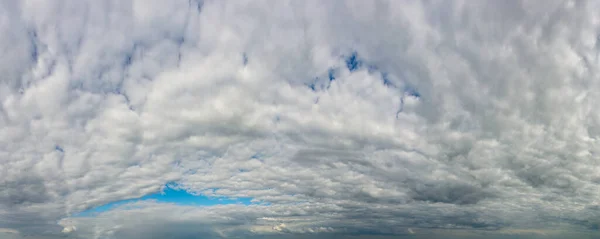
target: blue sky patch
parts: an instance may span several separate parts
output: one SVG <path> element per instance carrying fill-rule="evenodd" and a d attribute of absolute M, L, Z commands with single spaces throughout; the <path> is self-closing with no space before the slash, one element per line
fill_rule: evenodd
<path fill-rule="evenodd" d="M 394 87 L 394 84 L 390 81 L 387 73 L 381 73 L 382 79 L 384 85 L 390 87 Z"/>
<path fill-rule="evenodd" d="M 112 202 L 93 208 L 77 213 L 73 217 L 91 217 L 103 212 L 109 211 L 117 207 L 136 202 L 151 200 L 160 203 L 171 203 L 179 205 L 194 206 L 204 206 L 227 205 L 234 204 L 249 205 L 253 204 L 252 199 L 248 197 L 240 198 L 218 197 L 210 197 L 203 195 L 195 195 L 189 192 L 184 189 L 180 189 L 176 184 L 167 184 L 162 191 L 147 195 L 140 198 L 123 200 Z"/>
<path fill-rule="evenodd" d="M 350 72 L 357 70 L 361 65 L 361 61 L 358 58 L 358 56 L 356 52 L 352 52 L 352 54 L 348 57 L 347 57 L 345 61 L 347 67 Z"/>
<path fill-rule="evenodd" d="M 405 89 L 405 93 L 410 96 L 414 97 L 419 98 L 421 97 L 420 93 L 414 88 L 410 87 L 406 87 Z"/>
<path fill-rule="evenodd" d="M 328 72 L 328 77 L 329 81 L 334 81 L 335 79 L 335 70 L 333 69 L 329 69 Z"/>

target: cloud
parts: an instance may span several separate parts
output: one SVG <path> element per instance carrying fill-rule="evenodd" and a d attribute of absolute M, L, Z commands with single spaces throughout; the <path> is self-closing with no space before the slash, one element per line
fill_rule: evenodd
<path fill-rule="evenodd" d="M 283 223 L 273 226 L 273 230 L 281 232 L 286 232 L 289 230 L 285 227 L 287 226 Z"/>
<path fill-rule="evenodd" d="M 67 234 L 73 232 L 77 230 L 75 226 L 66 226 L 68 227 L 64 227 L 62 231 L 62 232 Z"/>
<path fill-rule="evenodd" d="M 549 228 L 567 228 L 548 236 L 597 237 L 600 220 L 598 206 L 600 174 L 596 141 L 600 134 L 600 116 L 597 110 L 598 35 L 597 4 L 593 1 L 500 2 L 434 1 L 200 1 L 196 0 L 156 1 L 69 1 L 59 2 L 29 0 L 0 3 L 0 76 L 0 229 L 22 232 L 18 236 L 46 238 L 87 238 L 184 238 L 201 235 L 207 238 L 257 238 L 306 236 L 311 238 L 411 236 L 417 238 L 455 237 L 534 238 Z M 100 206 L 156 194 L 164 185 L 174 182 L 191 193 L 230 198 L 251 198 L 263 203 L 203 207 L 147 201 L 124 204 L 93 217 L 77 217 L 78 213 Z"/>

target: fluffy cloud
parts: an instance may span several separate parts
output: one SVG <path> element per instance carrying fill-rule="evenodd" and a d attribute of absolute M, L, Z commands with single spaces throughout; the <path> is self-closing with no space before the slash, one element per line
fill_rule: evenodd
<path fill-rule="evenodd" d="M 598 3 L 591 1 L 271 1 L 65 1 L 0 1 L 0 158 L 0 220 L 1 236 L 45 238 L 186 238 L 200 235 L 211 238 L 351 237 L 409 235 L 416 238 L 479 238 L 594 237 L 599 233 L 600 166 L 596 141 L 600 134 L 600 115 L 594 104 L 600 99 L 598 82 Z M 230 197 L 251 197 L 267 204 L 199 207 L 151 202 L 131 203 L 95 217 L 74 217 L 75 213 L 114 201 L 135 198 L 156 192 L 172 181 L 191 192 Z"/>

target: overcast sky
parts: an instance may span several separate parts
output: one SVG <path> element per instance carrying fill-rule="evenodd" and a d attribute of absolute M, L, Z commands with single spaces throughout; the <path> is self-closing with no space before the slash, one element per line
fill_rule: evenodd
<path fill-rule="evenodd" d="M 565 238 L 584 239 L 600 237 L 600 37 L 600 1 L 535 0 L 531 1 L 361 0 L 0 0 L 0 239 L 116 239 L 263 238 L 448 239 L 477 238 L 508 239 Z"/>

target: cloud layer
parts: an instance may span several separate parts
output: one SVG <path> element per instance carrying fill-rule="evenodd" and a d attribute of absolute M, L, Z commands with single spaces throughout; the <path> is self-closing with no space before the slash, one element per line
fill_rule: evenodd
<path fill-rule="evenodd" d="M 46 238 L 188 238 L 200 235 L 209 238 L 349 238 L 384 238 L 403 235 L 418 238 L 584 238 L 597 237 L 600 226 L 600 149 L 596 141 L 600 135 L 600 112 L 595 107 L 600 97 L 598 89 L 600 6 L 594 1 L 212 1 L 188 0 L 162 1 L 22 1 L 0 0 L 0 203 L 0 236 Z M 72 217 L 80 212 L 104 204 L 153 194 L 172 181 L 191 192 L 211 196 L 250 197 L 264 204 L 199 207 L 153 202 L 131 203 L 94 217 Z"/>

